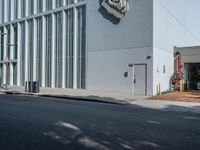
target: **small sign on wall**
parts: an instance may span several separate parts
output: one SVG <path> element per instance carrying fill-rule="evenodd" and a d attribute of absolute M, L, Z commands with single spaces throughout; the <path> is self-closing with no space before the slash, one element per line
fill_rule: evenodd
<path fill-rule="evenodd" d="M 163 72 L 165 75 L 166 71 L 166 67 L 167 66 L 163 65 Z"/>
<path fill-rule="evenodd" d="M 124 74 L 124 78 L 127 78 L 128 76 L 128 72 L 125 72 Z"/>

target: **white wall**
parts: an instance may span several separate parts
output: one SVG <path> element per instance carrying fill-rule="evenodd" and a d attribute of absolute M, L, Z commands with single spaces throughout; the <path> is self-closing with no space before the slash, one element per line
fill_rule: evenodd
<path fill-rule="evenodd" d="M 165 91 L 169 90 L 169 87 L 170 77 L 173 73 L 174 69 L 174 59 L 173 54 L 155 47 L 154 46 L 153 62 L 153 69 L 154 73 L 153 80 L 153 94 L 156 95 L 157 93 L 157 86 L 160 82 L 161 86 L 161 90 L 163 91 Z M 165 65 L 165 72 L 162 71 L 164 71 L 163 68 Z"/>
<path fill-rule="evenodd" d="M 173 60 L 174 46 L 180 47 L 189 46 L 193 46 L 200 45 L 200 1 L 198 0 L 154 0 L 153 13 L 153 20 L 154 24 L 153 29 L 154 40 L 153 38 L 154 54 L 154 94 L 156 94 L 156 85 L 160 82 L 162 85 L 162 91 L 168 90 L 169 79 L 173 71 Z M 162 64 L 167 64 L 168 71 L 167 75 L 162 75 L 157 73 L 157 68 Z"/>
<path fill-rule="evenodd" d="M 118 92 L 131 93 L 132 87 L 131 88 L 132 78 L 132 71 L 130 67 L 127 65 L 132 64 L 148 63 L 147 64 L 148 70 L 148 94 L 151 95 L 152 93 L 152 60 L 146 60 L 146 55 L 147 55 L 152 52 L 152 48 L 137 48 L 133 49 L 124 49 L 122 52 L 121 50 L 117 51 L 99 52 L 93 53 L 89 53 L 89 63 L 88 61 L 89 67 L 88 79 L 89 89 L 92 90 L 111 91 Z M 129 72 L 129 78 L 124 78 L 124 74 L 125 72 Z"/>
<path fill-rule="evenodd" d="M 105 91 L 120 92 L 131 93 L 132 88 L 131 85 L 131 76 L 129 73 L 129 78 L 124 78 L 123 73 L 127 71 L 130 71 L 129 64 L 147 63 L 148 67 L 148 94 L 152 95 L 152 60 L 146 60 L 146 56 L 152 54 L 153 34 L 152 27 L 153 29 L 153 21 L 152 14 L 153 16 L 152 6 L 153 8 L 152 0 L 130 0 L 130 10 L 127 14 L 121 21 L 119 24 L 113 24 L 110 20 L 105 18 L 98 10 L 100 6 L 99 1 L 90 0 L 92 1 L 88 1 L 87 10 L 88 17 L 87 30 L 87 43 L 88 57 L 87 80 L 87 90 L 98 90 Z"/>

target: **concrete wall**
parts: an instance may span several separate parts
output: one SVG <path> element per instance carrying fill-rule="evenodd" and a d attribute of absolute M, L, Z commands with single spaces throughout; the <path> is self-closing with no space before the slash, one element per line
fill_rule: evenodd
<path fill-rule="evenodd" d="M 104 14 L 101 9 L 99 11 L 100 5 L 98 0 L 87 0 L 87 12 L 88 16 L 87 31 L 87 48 L 88 52 L 87 83 L 87 90 L 96 90 L 117 92 L 132 93 L 132 73 L 129 64 L 147 63 L 148 67 L 148 94 L 152 96 L 152 63 L 153 63 L 152 59 L 148 60 L 146 58 L 147 55 L 152 55 L 153 35 L 153 7 L 152 0 L 130 0 L 130 10 L 124 18 L 118 23 L 116 23 L 112 20 L 113 18 Z M 125 72 L 129 72 L 129 77 L 125 79 L 123 75 Z"/>
<path fill-rule="evenodd" d="M 173 62 L 174 46 L 180 47 L 200 45 L 200 1 L 198 0 L 154 0 L 153 11 L 153 25 L 154 23 L 153 30 L 153 45 L 154 49 L 153 51 L 154 63 L 153 61 L 154 66 L 153 70 L 154 76 L 154 94 L 156 94 L 156 85 L 161 82 L 162 87 L 162 91 L 168 90 L 169 79 L 173 71 L 174 67 Z M 159 67 L 166 64 L 167 71 L 165 75 L 158 73 Z"/>

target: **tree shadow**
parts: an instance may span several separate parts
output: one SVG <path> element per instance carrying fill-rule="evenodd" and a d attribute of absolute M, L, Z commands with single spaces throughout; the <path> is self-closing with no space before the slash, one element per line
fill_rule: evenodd
<path fill-rule="evenodd" d="M 77 120 L 77 118 L 72 119 L 70 123 L 66 121 L 59 121 L 51 126 L 51 131 L 44 134 L 46 136 L 69 147 L 78 146 L 75 148 L 84 149 L 107 150 L 142 150 L 149 149 L 147 150 L 166 149 L 194 149 L 199 146 L 200 146 L 200 142 L 198 140 L 194 141 L 188 141 L 189 136 L 192 136 L 183 130 L 189 130 L 189 126 L 193 121 L 196 125 L 200 123 L 200 115 L 196 113 L 189 113 L 188 114 L 189 110 L 186 112 L 187 107 L 178 106 L 174 105 L 169 105 L 161 110 L 146 108 L 134 105 L 129 105 L 127 109 L 123 109 L 126 115 L 131 115 L 129 114 L 134 113 L 132 117 L 130 116 L 128 118 L 133 120 L 126 120 L 126 122 L 120 114 L 117 123 L 116 118 L 109 114 L 107 118 L 99 118 L 85 117 L 83 121 Z M 198 137 L 198 133 L 193 134 L 197 128 L 200 129 L 199 125 L 190 131 L 193 137 Z M 144 115 L 141 119 L 137 111 Z M 174 126 L 174 132 L 172 129 L 172 125 L 177 124 L 177 126 Z M 67 125 L 59 125 L 59 122 L 61 122 Z M 153 116 L 144 116 L 146 114 L 150 114 Z M 178 137 L 182 134 L 182 138 Z M 200 107 L 195 107 L 199 109 Z"/>
<path fill-rule="evenodd" d="M 100 150 L 140 150 L 179 149 L 183 150 L 190 149 L 194 150 L 200 148 L 200 106 L 187 107 L 175 105 L 168 105 L 161 109 L 146 108 L 141 106 L 128 104 L 124 105 L 120 105 L 113 103 L 98 103 L 81 101 L 54 100 L 46 98 L 16 96 L 15 101 L 10 98 L 10 99 L 1 100 L 0 111 L 0 147 L 4 146 L 4 150 L 27 149 L 31 150 L 35 149 L 42 150 L 46 149 L 50 150 L 59 149 L 67 149 L 74 150 L 78 149 L 83 150 L 91 149 Z"/>

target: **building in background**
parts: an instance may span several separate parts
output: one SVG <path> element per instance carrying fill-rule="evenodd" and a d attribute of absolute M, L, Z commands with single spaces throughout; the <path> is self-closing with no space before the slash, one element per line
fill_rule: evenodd
<path fill-rule="evenodd" d="M 112 7 L 112 0 L 0 0 L 0 34 L 0 65 L 0 72 L 2 81 L 5 85 L 6 81 L 11 85 L 23 86 L 26 81 L 40 81 L 41 87 L 81 89 L 112 92 L 131 93 L 141 95 L 152 95 L 156 94 L 158 84 L 162 85 L 160 90 L 165 91 L 169 90 L 169 86 L 170 78 L 174 70 L 174 47 L 178 47 L 195 46 L 200 45 L 200 0 L 121 0 L 125 10 L 108 10 L 110 7 L 119 9 L 121 7 Z M 8 58 L 8 67 L 4 62 L 4 58 Z M 12 43 L 15 46 L 7 46 Z M 107 4 L 102 6 L 103 2 Z"/>
<path fill-rule="evenodd" d="M 175 53 L 179 52 L 181 60 L 181 64 L 183 64 L 183 77 L 185 85 L 185 89 L 190 90 L 200 90 L 200 46 L 197 46 L 193 47 L 183 47 L 175 48 Z M 175 59 L 175 72 L 177 72 L 177 63 Z"/>

